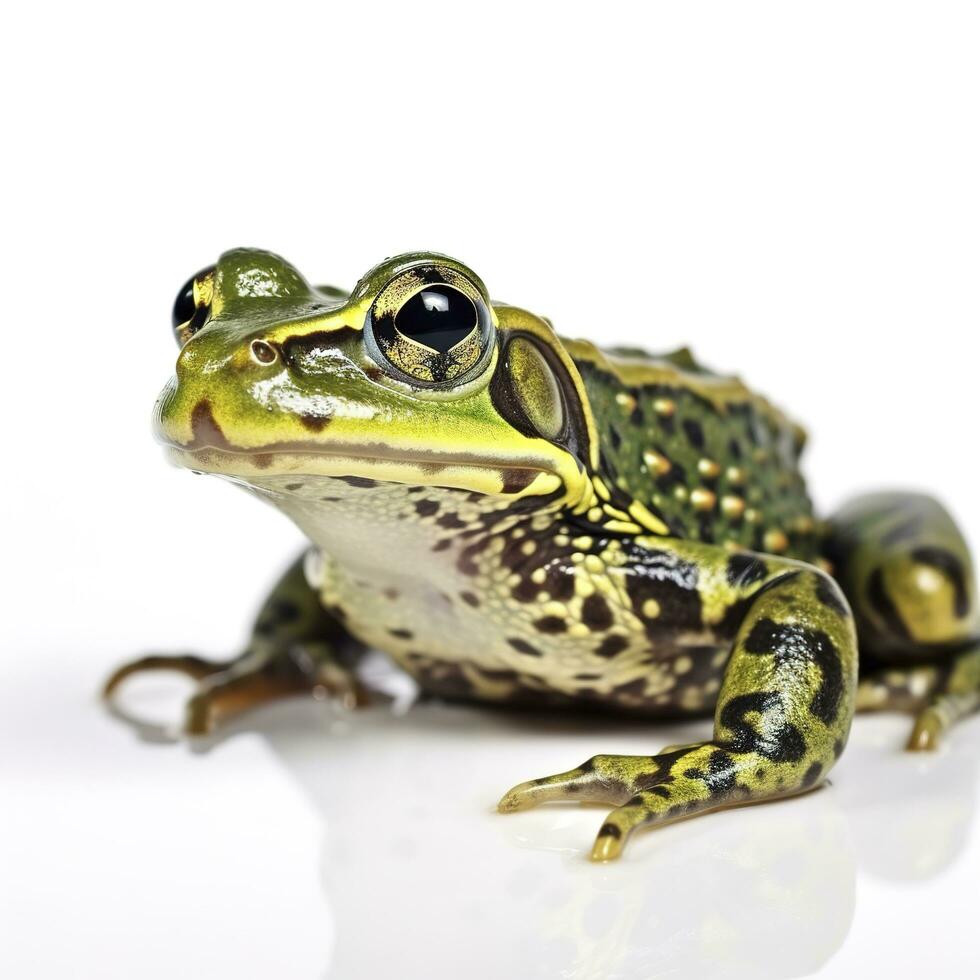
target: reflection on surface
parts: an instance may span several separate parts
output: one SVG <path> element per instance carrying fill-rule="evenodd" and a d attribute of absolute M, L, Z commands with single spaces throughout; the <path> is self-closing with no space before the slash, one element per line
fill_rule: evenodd
<path fill-rule="evenodd" d="M 620 863 L 596 866 L 585 855 L 607 808 L 557 805 L 503 817 L 492 810 L 501 790 L 530 775 L 567 768 L 598 752 L 647 752 L 669 742 L 688 742 L 704 733 L 704 725 L 648 725 L 601 717 L 513 715 L 472 706 L 419 703 L 404 713 L 384 704 L 351 715 L 311 702 L 289 702 L 257 712 L 227 738 L 258 730 L 322 817 L 326 834 L 320 868 L 335 947 L 325 975 L 342 979 L 393 975 L 412 977 L 567 977 L 584 980 L 626 977 L 801 977 L 817 971 L 844 943 L 854 915 L 857 859 L 876 876 L 914 880 L 932 876 L 956 859 L 972 816 L 978 726 L 962 726 L 945 752 L 928 758 L 899 751 L 907 719 L 860 719 L 831 786 L 800 798 L 722 812 L 636 836 Z"/>

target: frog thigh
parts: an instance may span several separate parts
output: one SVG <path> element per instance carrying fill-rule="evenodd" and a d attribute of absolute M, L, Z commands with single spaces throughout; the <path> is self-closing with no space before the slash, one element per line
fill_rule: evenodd
<path fill-rule="evenodd" d="M 520 784 L 503 796 L 498 808 L 505 811 L 521 809 L 552 799 L 603 802 L 617 805 L 602 825 L 592 853 L 593 860 L 617 858 L 629 834 L 641 826 L 656 824 L 732 805 L 762 801 L 802 792 L 820 783 L 844 748 L 853 715 L 857 668 L 856 638 L 851 614 L 836 584 L 816 568 L 785 562 L 786 569 L 756 590 L 737 630 L 716 709 L 713 741 L 684 746 L 652 756 L 597 756 L 569 772 Z"/>
<path fill-rule="evenodd" d="M 858 701 L 859 710 L 900 710 L 917 712 L 917 720 L 908 744 L 909 749 L 934 749 L 940 737 L 956 720 L 980 707 L 980 625 L 973 564 L 963 536 L 945 509 L 930 496 L 904 493 L 884 493 L 860 497 L 840 510 L 830 521 L 826 550 L 855 613 L 863 654 L 886 663 L 861 678 Z"/>

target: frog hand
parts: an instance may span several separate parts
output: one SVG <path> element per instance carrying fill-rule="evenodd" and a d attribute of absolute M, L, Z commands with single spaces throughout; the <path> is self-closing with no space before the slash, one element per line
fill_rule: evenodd
<path fill-rule="evenodd" d="M 308 641 L 282 647 L 257 643 L 239 657 L 228 661 L 214 661 L 191 655 L 150 655 L 123 665 L 110 676 L 103 688 L 103 696 L 116 716 L 147 732 L 149 727 L 123 709 L 115 696 L 125 680 L 135 675 L 148 672 L 171 671 L 181 673 L 198 682 L 197 690 L 187 702 L 181 732 L 189 736 L 208 735 L 230 718 L 258 705 L 284 697 L 308 693 L 321 700 L 332 698 L 347 708 L 361 707 L 370 700 L 365 689 L 350 669 L 338 662 L 328 643 Z"/>

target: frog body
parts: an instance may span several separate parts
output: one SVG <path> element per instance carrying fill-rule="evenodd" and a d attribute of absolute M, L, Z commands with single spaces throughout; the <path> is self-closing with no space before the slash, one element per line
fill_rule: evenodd
<path fill-rule="evenodd" d="M 868 498 L 824 523 L 815 520 L 798 463 L 805 439 L 799 427 L 743 383 L 700 366 L 686 349 L 657 357 L 558 337 L 547 320 L 514 306 L 491 302 L 481 279 L 459 262 L 430 252 L 399 256 L 376 267 L 350 292 L 311 286 L 285 261 L 269 253 L 239 248 L 190 280 L 178 297 L 173 320 L 181 350 L 176 375 L 157 402 L 156 427 L 174 462 L 231 479 L 282 510 L 310 537 L 311 550 L 285 577 L 261 613 L 250 648 L 236 661 L 217 665 L 194 657 L 142 659 L 116 672 L 108 690 L 139 669 L 181 668 L 201 681 L 188 710 L 188 732 L 205 732 L 233 711 L 271 697 L 324 687 L 353 704 L 364 695 L 341 653 L 356 646 L 382 649 L 434 694 L 503 703 L 600 707 L 659 716 L 715 713 L 714 739 L 641 757 L 598 756 L 570 772 L 518 785 L 502 798 L 508 811 L 552 799 L 600 800 L 618 805 L 601 829 L 592 856 L 614 858 L 633 829 L 741 802 L 800 792 L 819 784 L 843 749 L 856 706 L 917 708 L 913 747 L 930 747 L 953 719 L 976 707 L 980 684 L 976 598 L 969 554 L 944 510 L 927 498 L 901 494 Z M 858 686 L 857 636 L 861 635 L 863 679 Z"/>

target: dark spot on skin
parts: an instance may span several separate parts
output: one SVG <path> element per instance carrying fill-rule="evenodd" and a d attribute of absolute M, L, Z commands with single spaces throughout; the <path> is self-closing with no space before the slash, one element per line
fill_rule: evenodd
<path fill-rule="evenodd" d="M 495 670 L 477 667 L 477 670 L 486 678 L 493 681 L 499 681 L 516 682 L 520 680 L 520 673 L 509 669 L 499 669 Z"/>
<path fill-rule="evenodd" d="M 307 413 L 302 413 L 297 416 L 300 422 L 304 428 L 311 432 L 318 433 L 324 429 L 331 421 L 330 416 L 319 415 L 315 415 Z"/>
<path fill-rule="evenodd" d="M 696 419 L 684 419 L 682 422 L 682 427 L 690 444 L 697 449 L 702 449 L 704 446 L 704 433 L 701 425 Z"/>
<path fill-rule="evenodd" d="M 302 489 L 303 485 L 302 483 L 292 483 L 284 485 L 287 491 L 296 491 Z"/>
<path fill-rule="evenodd" d="M 625 637 L 617 635 L 612 635 L 605 638 L 595 650 L 596 655 L 603 658 L 610 659 L 614 657 L 624 650 L 629 646 L 629 642 Z"/>
<path fill-rule="evenodd" d="M 610 837 L 618 840 L 623 836 L 620 828 L 610 823 L 603 824 L 598 833 L 598 836 L 603 837 Z"/>
<path fill-rule="evenodd" d="M 435 522 L 441 527 L 452 530 L 457 529 L 461 529 L 467 526 L 465 522 L 460 519 L 456 514 L 452 513 L 442 514 Z"/>
<path fill-rule="evenodd" d="M 622 443 L 621 436 L 614 426 L 610 424 L 609 429 L 609 433 L 611 444 L 614 450 L 618 450 Z"/>
<path fill-rule="evenodd" d="M 341 502 L 343 498 L 339 498 L 334 496 L 324 496 L 319 499 L 324 502 Z"/>
<path fill-rule="evenodd" d="M 818 762 L 814 762 L 807 770 L 802 779 L 801 784 L 802 787 L 809 787 L 814 785 L 819 779 L 822 773 L 822 765 Z"/>
<path fill-rule="evenodd" d="M 697 629 L 702 626 L 702 603 L 697 587 L 699 576 L 697 566 L 673 553 L 623 544 L 628 561 L 625 566 L 627 591 L 634 609 L 640 612 L 646 599 L 654 599 L 661 609 L 657 619 L 646 621 L 647 631 L 652 637 L 667 630 Z"/>
<path fill-rule="evenodd" d="M 514 571 L 527 564 L 528 558 L 523 551 L 523 540 L 514 536 L 508 539 L 500 555 L 499 560 L 501 564 L 509 570 Z"/>
<path fill-rule="evenodd" d="M 414 506 L 417 514 L 421 517 L 426 517 L 434 515 L 439 509 L 439 503 L 428 499 L 417 501 Z"/>
<path fill-rule="evenodd" d="M 724 637 L 733 637 L 744 620 L 755 599 L 755 596 L 748 596 L 737 600 L 727 607 L 718 626 L 718 632 Z"/>
<path fill-rule="evenodd" d="M 460 592 L 460 598 L 470 606 L 475 608 L 480 606 L 480 600 L 478 596 L 471 592 L 467 591 Z"/>
<path fill-rule="evenodd" d="M 914 561 L 930 566 L 939 570 L 949 579 L 953 586 L 955 598 L 954 603 L 954 610 L 958 618 L 964 618 L 970 610 L 970 598 L 967 590 L 963 565 L 957 557 L 946 549 L 930 546 L 921 546 L 911 551 L 911 556 Z"/>
<path fill-rule="evenodd" d="M 573 675 L 573 679 L 583 681 L 593 681 L 601 679 L 602 675 L 595 673 L 581 673 Z"/>
<path fill-rule="evenodd" d="M 734 697 L 723 705 L 719 713 L 720 727 L 731 731 L 732 735 L 727 741 L 727 747 L 733 752 L 755 752 L 772 761 L 781 762 L 799 762 L 806 755 L 806 742 L 798 728 L 785 720 L 785 707 L 781 695 L 777 692 L 754 692 Z M 746 719 L 749 714 L 758 714 L 762 716 L 757 729 Z"/>
<path fill-rule="evenodd" d="M 730 456 L 737 461 L 742 459 L 742 450 L 740 445 L 736 439 L 732 437 L 729 441 L 728 447 Z"/>
<path fill-rule="evenodd" d="M 646 679 L 641 677 L 629 682 L 614 687 L 612 693 L 612 700 L 627 706 L 641 706 L 646 700 L 646 691 L 647 683 Z"/>
<path fill-rule="evenodd" d="M 757 655 L 772 655 L 779 669 L 787 666 L 796 667 L 802 672 L 808 662 L 816 663 L 821 673 L 821 682 L 810 703 L 810 711 L 828 726 L 837 716 L 844 685 L 839 652 L 826 633 L 791 624 L 777 623 L 765 617 L 755 624 L 744 642 L 743 648 L 746 652 Z"/>
<path fill-rule="evenodd" d="M 729 558 L 726 568 L 726 576 L 729 584 L 735 587 L 746 587 L 762 580 L 768 575 L 768 569 L 764 561 L 755 556 L 746 554 L 734 554 Z"/>
<path fill-rule="evenodd" d="M 511 592 L 512 597 L 518 601 L 524 603 L 535 602 L 540 588 L 528 577 L 521 580 L 518 584 L 514 586 Z"/>
<path fill-rule="evenodd" d="M 850 610 L 840 590 L 832 580 L 822 575 L 817 578 L 815 589 L 816 598 L 825 606 L 844 618 L 850 618 Z"/>
<path fill-rule="evenodd" d="M 371 488 L 377 486 L 377 481 L 367 478 L 356 476 L 344 476 L 338 478 L 350 486 L 357 488 Z"/>
<path fill-rule="evenodd" d="M 834 755 L 835 759 L 839 758 L 843 751 L 845 747 L 845 742 L 841 739 L 836 739 L 833 747 Z"/>
<path fill-rule="evenodd" d="M 723 795 L 735 789 L 736 785 L 736 764 L 729 754 L 721 750 L 717 750 L 710 755 L 708 762 L 708 773 L 706 781 L 713 796 L 718 795 Z"/>
<path fill-rule="evenodd" d="M 507 641 L 514 649 L 521 653 L 526 655 L 540 657 L 542 653 L 531 644 L 519 638 L 508 638 Z"/>
<path fill-rule="evenodd" d="M 448 549 L 452 544 L 452 538 L 443 538 L 436 542 L 431 549 L 434 552 L 440 552 Z"/>
<path fill-rule="evenodd" d="M 398 589 L 385 589 L 381 594 L 387 599 L 393 600 L 398 598 Z"/>
<path fill-rule="evenodd" d="M 684 771 L 683 775 L 688 779 L 703 781 L 706 785 L 712 797 L 721 797 L 729 795 L 736 789 L 736 767 L 734 762 L 728 754 L 721 750 L 715 750 L 709 758 L 707 772 L 697 768 L 691 768 Z"/>
<path fill-rule="evenodd" d="M 191 424 L 193 445 L 196 447 L 205 446 L 222 449 L 228 448 L 229 444 L 215 418 L 209 400 L 202 399 L 196 403 L 191 414 Z"/>
<path fill-rule="evenodd" d="M 866 592 L 867 598 L 871 607 L 880 617 L 894 639 L 910 641 L 911 637 L 907 628 L 885 587 L 883 571 L 880 567 L 873 570 L 868 578 Z"/>
<path fill-rule="evenodd" d="M 649 788 L 647 792 L 665 799 L 669 799 L 671 794 L 668 787 L 662 785 L 658 785 Z"/>
<path fill-rule="evenodd" d="M 605 599 L 596 593 L 594 593 L 584 599 L 582 606 L 582 621 L 593 631 L 599 632 L 607 630 L 613 623 L 612 613 Z"/>
<path fill-rule="evenodd" d="M 507 494 L 515 494 L 527 488 L 537 476 L 537 471 L 530 469 L 523 469 L 509 468 L 501 471 L 502 487 L 502 493 Z"/>
<path fill-rule="evenodd" d="M 565 632 L 567 628 L 565 620 L 556 616 L 546 616 L 535 621 L 534 626 L 538 631 L 547 634 L 556 634 Z"/>
<path fill-rule="evenodd" d="M 393 637 L 404 639 L 412 639 L 414 634 L 410 630 L 399 628 L 389 629 L 388 632 Z"/>
<path fill-rule="evenodd" d="M 476 556 L 485 549 L 489 541 L 489 538 L 481 538 L 476 540 L 462 551 L 457 561 L 457 567 L 462 574 L 472 577 L 478 574 L 479 568 L 475 560 Z"/>
<path fill-rule="evenodd" d="M 574 570 L 570 567 L 556 562 L 549 565 L 546 572 L 546 579 L 544 587 L 548 592 L 552 599 L 559 601 L 568 601 L 574 594 Z"/>

